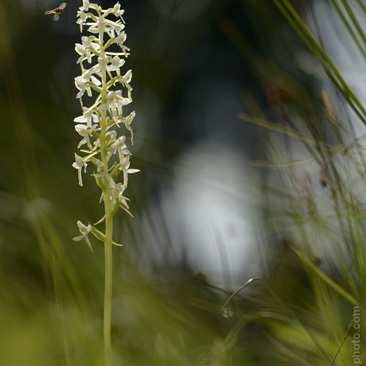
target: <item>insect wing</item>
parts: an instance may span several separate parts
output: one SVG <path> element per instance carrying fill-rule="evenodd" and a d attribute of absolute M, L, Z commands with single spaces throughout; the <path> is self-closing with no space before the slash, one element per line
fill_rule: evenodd
<path fill-rule="evenodd" d="M 56 21 L 60 20 L 59 19 L 59 16 L 56 12 L 53 16 L 53 20 Z"/>
<path fill-rule="evenodd" d="M 64 10 L 67 5 L 67 3 L 63 2 L 65 3 L 61 3 L 58 8 L 58 9 L 62 11 L 63 10 Z"/>

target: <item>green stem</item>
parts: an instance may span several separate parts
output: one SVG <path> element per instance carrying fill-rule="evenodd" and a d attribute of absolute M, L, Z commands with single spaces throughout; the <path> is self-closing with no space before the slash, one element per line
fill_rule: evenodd
<path fill-rule="evenodd" d="M 111 318 L 112 296 L 112 283 L 113 277 L 112 254 L 113 215 L 111 211 L 111 204 L 108 183 L 104 178 L 103 180 L 104 207 L 106 215 L 105 224 L 105 239 L 104 243 L 105 257 L 105 280 L 104 303 L 103 333 L 104 339 L 104 352 L 105 366 L 111 366 L 112 362 L 111 331 Z M 99 137 L 101 148 L 101 160 L 104 166 L 104 168 L 108 173 L 107 145 L 106 147 L 107 118 L 106 111 L 102 109 L 100 122 L 101 132 Z M 102 94 L 101 92 L 102 103 L 106 102 L 107 87 L 106 80 L 102 77 Z"/>
<path fill-rule="evenodd" d="M 111 318 L 112 296 L 113 263 L 112 262 L 112 241 L 113 223 L 113 219 L 112 215 L 108 214 L 106 218 L 106 231 L 105 244 L 105 282 L 104 305 L 104 346 L 105 366 L 110 366 L 112 359 L 111 336 Z M 109 208 L 109 200 L 105 199 L 105 207 L 106 213 Z"/>

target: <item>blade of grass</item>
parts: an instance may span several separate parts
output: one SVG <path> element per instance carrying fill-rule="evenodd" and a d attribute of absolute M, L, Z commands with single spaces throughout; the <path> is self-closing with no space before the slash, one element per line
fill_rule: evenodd
<path fill-rule="evenodd" d="M 347 11 L 348 14 L 353 24 L 353 27 L 347 19 L 344 13 L 340 7 L 336 0 L 331 0 L 333 5 L 342 21 L 347 30 L 349 35 L 350 35 L 362 54 L 366 57 L 366 51 L 364 47 L 362 45 L 353 28 L 356 27 L 356 28 L 362 39 L 365 42 L 363 33 L 360 34 L 359 29 L 358 30 L 359 25 L 351 10 Z"/>
<path fill-rule="evenodd" d="M 253 282 L 258 280 L 281 305 L 286 311 L 298 324 L 305 332 L 310 338 L 314 344 L 324 357 L 328 359 L 328 356 L 314 337 L 304 325 L 301 321 L 296 315 L 281 299 L 270 287 L 262 278 L 258 277 L 252 277 L 234 292 L 231 295 L 226 301 L 221 310 L 223 314 L 228 305 L 233 298 L 241 291 Z"/>
<path fill-rule="evenodd" d="M 331 279 L 314 264 L 299 251 L 297 249 L 290 245 L 288 245 L 291 250 L 296 254 L 305 265 L 322 279 L 339 294 L 342 296 L 354 305 L 358 305 L 359 304 L 357 300 L 351 295 Z"/>
<path fill-rule="evenodd" d="M 248 122 L 253 123 L 270 130 L 284 134 L 315 145 L 321 145 L 331 149 L 332 147 L 322 141 L 317 140 L 300 132 L 294 130 L 277 124 L 272 123 L 263 119 L 256 117 L 243 113 L 238 113 L 238 118 Z"/>
<path fill-rule="evenodd" d="M 351 8 L 347 2 L 348 1 L 342 0 L 341 0 L 342 4 L 351 20 L 359 35 L 359 36 L 363 42 L 365 48 L 366 44 L 366 38 L 365 34 L 360 25 Z M 334 3 L 335 0 L 333 0 Z"/>
<path fill-rule="evenodd" d="M 362 122 L 366 125 L 366 111 L 358 99 L 343 78 L 328 55 L 315 39 L 292 6 L 288 2 L 287 0 L 273 0 L 276 5 L 292 27 L 297 33 L 309 50 L 322 66 L 325 72 L 341 93 L 347 102 Z"/>

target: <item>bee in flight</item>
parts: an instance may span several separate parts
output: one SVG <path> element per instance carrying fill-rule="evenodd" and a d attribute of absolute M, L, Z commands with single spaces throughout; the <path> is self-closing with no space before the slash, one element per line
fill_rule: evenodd
<path fill-rule="evenodd" d="M 53 14 L 53 19 L 54 21 L 58 21 L 59 19 L 59 15 L 62 14 L 63 11 L 67 5 L 65 2 L 63 2 L 56 8 L 52 10 L 46 11 L 44 15 L 49 15 Z"/>

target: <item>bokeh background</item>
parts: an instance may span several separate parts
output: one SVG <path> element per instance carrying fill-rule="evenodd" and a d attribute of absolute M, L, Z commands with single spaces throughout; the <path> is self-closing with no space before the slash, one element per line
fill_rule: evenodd
<path fill-rule="evenodd" d="M 312 308 L 317 299 L 314 284 L 299 259 L 288 247 L 293 244 L 293 229 L 288 210 L 296 202 L 301 206 L 295 214 L 304 215 L 302 205 L 311 206 L 307 181 L 315 180 L 314 201 L 332 194 L 323 192 L 317 169 L 310 165 L 291 176 L 301 190 L 289 192 L 277 170 L 259 163 L 270 159 L 274 144 L 262 124 L 245 122 L 239 113 L 255 115 L 292 127 L 288 112 L 300 126 L 307 112 L 322 119 L 328 111 L 321 98 L 324 87 L 330 85 L 319 67 L 314 64 L 300 39 L 271 0 L 124 0 L 127 45 L 132 50 L 125 69 L 133 68 L 133 107 L 138 115 L 133 123 L 135 144 L 132 148 L 131 166 L 142 171 L 131 177 L 127 195 L 131 201 L 132 219 L 121 212 L 116 218 L 114 240 L 125 245 L 114 250 L 114 287 L 112 333 L 115 365 L 313 365 L 328 364 L 345 334 L 352 314 L 352 306 L 345 301 L 337 302 L 339 313 L 331 313 L 329 305 L 337 297 L 327 288 L 321 289 L 325 294 L 322 312 Z M 71 241 L 78 233 L 76 221 L 96 222 L 102 214 L 98 190 L 91 177 L 85 177 L 83 187 L 78 186 L 76 170 L 71 167 L 79 138 L 75 132 L 73 119 L 81 114 L 73 80 L 80 72 L 74 47 L 81 37 L 75 15 L 82 1 L 70 0 L 58 23 L 42 14 L 60 4 L 54 1 L 24 0 L 1 0 L 0 7 L 0 168 L 0 365 L 103 365 L 102 329 L 104 268 L 103 247 L 96 241 L 93 254 L 83 242 Z M 326 44 L 335 44 L 334 28 L 328 1 L 297 1 L 290 2 Z M 343 249 L 326 254 L 325 241 L 332 242 L 339 233 L 332 220 L 326 233 L 319 229 L 325 223 L 315 220 L 317 229 L 311 226 L 304 231 L 322 240 L 314 249 L 313 264 L 344 284 L 344 269 L 333 269 L 329 257 L 339 257 Z M 251 277 L 263 277 L 271 290 L 256 282 L 234 299 L 224 313 L 222 307 L 229 295 Z M 303 159 L 305 149 L 285 138 L 279 142 L 292 152 L 286 158 Z M 326 311 L 339 319 L 339 327 L 330 336 L 324 324 Z M 313 332 L 298 333 L 291 326 L 298 321 L 309 326 Z M 364 75 L 361 62 L 348 68 L 357 72 L 356 80 Z M 340 97 L 338 113 L 350 113 Z M 113 6 L 115 2 L 98 0 L 104 9 Z M 359 123 L 354 136 L 363 135 L 364 126 Z M 358 59 L 340 57 L 340 64 Z M 336 132 L 327 136 L 331 143 Z M 332 48 L 334 57 L 340 49 Z"/>

